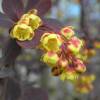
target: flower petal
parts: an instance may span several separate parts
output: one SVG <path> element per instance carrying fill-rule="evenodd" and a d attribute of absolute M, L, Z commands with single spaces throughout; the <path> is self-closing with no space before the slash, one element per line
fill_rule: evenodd
<path fill-rule="evenodd" d="M 0 26 L 3 27 L 9 28 L 13 25 L 13 21 L 12 21 L 4 14 L 0 13 Z"/>
<path fill-rule="evenodd" d="M 38 11 L 39 16 L 40 15 L 44 15 L 51 7 L 51 0 L 28 0 L 28 4 L 26 8 L 26 11 L 33 9 L 37 9 Z"/>
<path fill-rule="evenodd" d="M 3 0 L 2 3 L 3 10 L 6 15 L 14 21 L 15 21 L 19 20 L 17 19 L 21 17 L 19 16 L 21 16 L 23 12 L 23 7 L 24 9 L 22 0 L 8 0 L 10 1 L 6 0 Z"/>

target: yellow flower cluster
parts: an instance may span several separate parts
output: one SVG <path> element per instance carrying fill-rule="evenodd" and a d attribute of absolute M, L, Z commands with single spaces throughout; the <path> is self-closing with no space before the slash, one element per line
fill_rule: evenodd
<path fill-rule="evenodd" d="M 11 37 L 16 39 L 20 41 L 31 40 L 32 40 L 32 39 L 34 36 L 34 32 L 37 28 L 38 30 L 38 28 L 42 23 L 42 22 L 39 16 L 37 16 L 34 10 L 32 11 L 31 11 L 23 15 L 22 16 L 20 19 L 12 29 L 10 33 L 10 35 Z"/>
<path fill-rule="evenodd" d="M 79 74 L 84 72 L 86 71 L 86 67 L 83 62 L 77 55 L 78 54 L 80 54 L 80 50 L 83 45 L 83 43 L 80 39 L 73 35 L 75 34 L 72 28 L 70 27 L 64 27 L 64 29 L 63 27 L 59 33 L 61 34 L 59 34 L 51 32 L 43 33 L 45 34 L 41 37 L 40 41 L 41 45 L 40 43 L 40 49 L 42 49 L 45 53 L 42 57 L 42 61 L 51 67 L 51 71 L 53 76 L 60 76 L 60 79 L 63 80 L 68 80 L 73 81 L 77 79 L 78 79 Z"/>
<path fill-rule="evenodd" d="M 92 74 L 90 75 L 86 75 L 80 76 L 78 80 L 76 81 L 75 86 L 75 90 L 81 93 L 89 93 L 92 89 L 93 91 L 93 85 L 92 84 L 96 77 L 94 77 L 96 76 Z"/>

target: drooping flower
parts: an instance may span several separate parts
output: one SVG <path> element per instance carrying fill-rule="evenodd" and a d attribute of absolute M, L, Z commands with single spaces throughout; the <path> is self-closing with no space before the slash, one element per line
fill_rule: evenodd
<path fill-rule="evenodd" d="M 86 67 L 83 62 L 84 61 L 79 60 L 81 59 L 76 59 L 74 62 L 75 66 L 75 70 L 78 72 L 82 72 L 81 73 L 86 71 Z"/>
<path fill-rule="evenodd" d="M 74 32 L 71 27 L 65 27 L 63 28 L 62 28 L 60 32 L 62 36 L 65 40 L 68 40 L 72 38 L 73 35 L 74 37 Z"/>
<path fill-rule="evenodd" d="M 68 60 L 66 59 L 59 59 L 58 64 L 60 67 L 65 68 L 68 66 Z"/>
<path fill-rule="evenodd" d="M 98 49 L 100 49 L 100 40 L 99 42 L 98 40 L 94 42 L 94 47 Z"/>
<path fill-rule="evenodd" d="M 83 45 L 83 42 L 81 40 L 74 36 L 75 37 L 73 37 L 69 40 L 67 44 L 67 48 L 71 53 L 76 54 L 78 53 Z"/>
<path fill-rule="evenodd" d="M 18 24 L 17 26 L 16 24 L 10 33 L 10 36 L 13 38 L 17 39 L 21 41 L 30 40 L 34 37 L 34 35 L 33 31 L 31 27 L 26 25 L 27 24 Z"/>
<path fill-rule="evenodd" d="M 48 51 L 52 51 L 56 52 L 60 51 L 60 47 L 62 43 L 60 36 L 60 35 L 52 33 L 53 34 L 47 33 L 46 33 L 41 37 L 41 41 L 40 39 L 42 45 L 43 45 L 44 48 Z"/>
<path fill-rule="evenodd" d="M 75 84 L 75 90 L 81 93 L 88 93 L 93 90 L 93 85 L 92 84 L 95 79 L 95 75 L 91 74 L 92 75 L 83 75 L 79 77 Z"/>
<path fill-rule="evenodd" d="M 23 15 L 22 16 L 18 22 L 18 24 L 23 23 L 29 26 L 33 29 L 33 31 L 37 29 L 38 29 L 38 27 L 42 25 L 42 20 L 41 19 L 37 14 L 38 12 L 34 9 L 32 10 L 27 13 Z M 37 12 L 37 13 L 36 14 L 36 12 Z"/>
<path fill-rule="evenodd" d="M 51 67 L 52 67 L 56 66 L 59 59 L 59 56 L 54 52 L 47 52 L 47 53 L 43 55 L 42 61 L 49 65 Z"/>
<path fill-rule="evenodd" d="M 64 70 L 60 76 L 60 79 L 64 81 L 67 80 L 71 81 L 72 82 L 78 79 L 79 74 L 76 72 L 74 72 L 76 71 L 70 68 L 66 68 L 68 69 Z"/>

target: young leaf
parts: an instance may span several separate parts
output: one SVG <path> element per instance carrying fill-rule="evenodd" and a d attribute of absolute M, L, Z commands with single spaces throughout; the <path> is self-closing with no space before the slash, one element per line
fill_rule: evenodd
<path fill-rule="evenodd" d="M 14 21 L 17 21 L 23 13 L 23 7 L 24 9 L 22 0 L 3 0 L 2 3 L 3 10 L 6 15 Z"/>
<path fill-rule="evenodd" d="M 51 7 L 51 0 L 40 0 L 37 4 L 36 6 L 35 4 L 35 9 L 37 9 L 40 16 L 46 14 L 47 12 Z"/>
<path fill-rule="evenodd" d="M 2 27 L 9 28 L 13 25 L 13 21 L 12 21 L 4 14 L 0 13 L 0 26 Z"/>
<path fill-rule="evenodd" d="M 34 6 L 38 4 L 37 3 L 41 1 L 42 0 L 27 0 L 27 4 L 25 10 L 26 12 L 32 9 L 34 9 Z"/>
<path fill-rule="evenodd" d="M 44 25 L 46 27 L 56 33 L 59 33 L 61 29 L 64 25 L 57 20 L 55 19 L 51 19 L 47 18 L 49 19 L 43 19 Z"/>
<path fill-rule="evenodd" d="M 38 13 L 40 16 L 45 14 L 51 7 L 51 0 L 28 0 L 28 3 L 26 7 L 26 11 L 33 9 L 37 9 L 38 11 Z"/>

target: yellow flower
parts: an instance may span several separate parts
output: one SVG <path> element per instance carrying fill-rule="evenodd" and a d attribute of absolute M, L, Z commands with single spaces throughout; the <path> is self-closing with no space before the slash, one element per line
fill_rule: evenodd
<path fill-rule="evenodd" d="M 29 26 L 31 26 L 33 30 L 37 29 L 42 23 L 42 22 L 39 16 L 32 14 L 30 14 L 29 17 Z"/>
<path fill-rule="evenodd" d="M 17 24 L 19 25 L 15 25 L 10 34 L 11 37 L 14 38 L 15 38 L 21 41 L 30 40 L 34 37 L 34 35 L 33 31 L 31 27 L 26 25 L 27 24 Z"/>
<path fill-rule="evenodd" d="M 66 68 L 68 65 L 68 61 L 65 59 L 60 59 L 58 63 L 59 66 L 63 68 Z"/>
<path fill-rule="evenodd" d="M 60 36 L 56 34 L 45 33 L 41 38 L 41 41 L 40 39 L 42 46 L 43 44 L 43 46 L 47 51 L 51 51 L 58 52 L 60 49 L 60 47 L 62 43 Z"/>
<path fill-rule="evenodd" d="M 18 24 L 23 23 L 28 25 L 29 27 L 30 25 L 33 30 L 39 29 L 38 28 L 42 23 L 42 21 L 40 17 L 36 15 L 31 13 L 26 13 L 28 14 L 24 14 L 19 21 Z"/>
<path fill-rule="evenodd" d="M 95 41 L 94 43 L 94 47 L 98 49 L 100 49 L 100 42 L 99 41 Z"/>
<path fill-rule="evenodd" d="M 43 61 L 44 62 L 49 65 L 51 66 L 49 67 L 53 67 L 56 66 L 57 62 L 58 62 L 59 58 L 57 54 L 53 52 L 46 52 L 48 53 L 44 54 L 42 59 Z"/>
<path fill-rule="evenodd" d="M 83 86 L 79 87 L 77 85 L 76 90 L 77 91 L 81 93 L 86 94 L 90 92 L 90 90 L 86 87 L 85 86 L 81 87 Z"/>
<path fill-rule="evenodd" d="M 79 75 L 74 71 L 68 70 L 64 71 L 60 76 L 60 79 L 64 81 L 66 80 L 73 81 L 77 80 Z"/>
<path fill-rule="evenodd" d="M 62 28 L 60 32 L 63 37 L 67 40 L 71 39 L 72 36 L 74 36 L 74 32 L 71 27 L 66 27 Z"/>
<path fill-rule="evenodd" d="M 81 55 L 79 52 L 76 56 L 75 54 L 76 58 L 82 59 L 80 60 L 84 61 L 87 61 L 87 55 L 82 49 Z"/>
<path fill-rule="evenodd" d="M 94 81 L 96 77 L 94 76 L 96 75 L 84 75 L 86 76 L 81 76 L 81 82 L 90 83 Z"/>
<path fill-rule="evenodd" d="M 17 23 L 18 24 L 24 24 L 29 25 L 29 16 L 28 18 L 29 14 L 25 14 L 23 15 L 22 15 L 20 19 Z"/>
<path fill-rule="evenodd" d="M 87 54 L 89 58 L 95 56 L 96 54 L 96 53 L 95 49 L 88 49 L 88 54 Z"/>
<path fill-rule="evenodd" d="M 71 38 L 71 39 L 68 43 L 67 47 L 69 51 L 70 51 L 74 54 L 80 53 L 79 52 L 80 50 L 83 45 L 83 41 L 76 37 L 75 37 Z"/>
<path fill-rule="evenodd" d="M 80 92 L 81 93 L 89 93 L 92 89 L 93 91 L 93 87 L 92 83 L 95 79 L 95 75 L 91 74 L 93 75 L 88 75 L 80 76 L 77 81 L 76 80 L 75 87 L 76 91 Z"/>
<path fill-rule="evenodd" d="M 82 61 L 78 59 L 75 61 L 75 69 L 77 72 L 81 72 L 82 73 L 86 71 L 86 67 L 83 62 L 84 61 Z"/>

